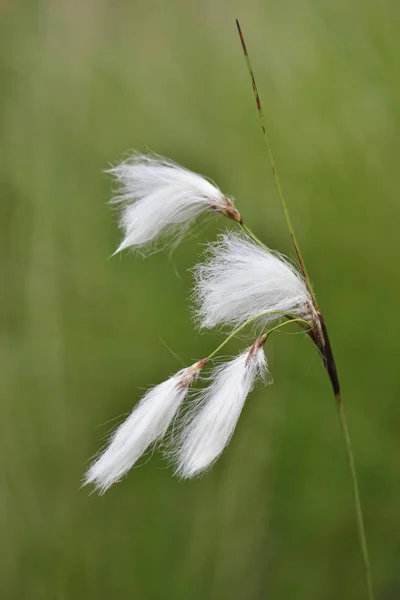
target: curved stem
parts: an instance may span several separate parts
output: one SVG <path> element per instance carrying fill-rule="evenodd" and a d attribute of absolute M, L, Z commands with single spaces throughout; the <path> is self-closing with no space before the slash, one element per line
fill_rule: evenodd
<path fill-rule="evenodd" d="M 248 236 L 258 245 L 269 253 L 271 253 L 271 250 L 256 236 L 248 226 L 241 221 L 239 224 L 243 231 L 245 231 Z"/>
<path fill-rule="evenodd" d="M 267 312 L 259 314 L 244 323 L 237 328 L 213 351 L 206 357 L 206 361 L 210 360 L 232 339 L 246 327 L 257 320 L 265 316 L 272 314 L 276 314 L 282 316 L 286 316 L 280 311 L 267 311 Z M 305 326 L 310 327 L 309 323 L 303 319 L 294 317 L 288 315 L 289 319 L 281 323 L 269 330 L 264 332 L 266 338 L 273 332 L 291 323 L 301 323 Z"/>
<path fill-rule="evenodd" d="M 264 139 L 267 149 L 270 163 L 279 198 L 284 214 L 296 255 L 308 289 L 313 299 L 313 303 L 322 324 L 322 339 L 313 338 L 323 357 L 325 365 L 332 383 L 337 403 L 341 426 L 345 442 L 353 489 L 360 546 L 363 560 L 369 600 L 374 600 L 373 592 L 370 565 L 358 484 L 350 437 L 339 389 L 339 383 L 334 360 L 325 323 L 319 309 L 315 295 L 300 249 L 277 171 L 266 125 L 266 121 L 249 56 L 241 27 L 238 20 L 236 20 L 237 27 L 247 68 L 252 84 L 253 91 Z M 255 235 L 248 231 L 253 240 L 258 241 Z"/>
<path fill-rule="evenodd" d="M 340 422 L 346 448 L 347 459 L 349 466 L 352 483 L 358 531 L 360 545 L 364 568 L 369 600 L 374 600 L 369 555 L 364 522 L 357 476 L 349 431 L 343 405 L 340 396 L 336 397 Z"/>
<path fill-rule="evenodd" d="M 236 20 L 237 27 L 248 72 L 251 80 L 258 113 L 261 125 L 264 140 L 267 148 L 269 160 L 272 170 L 278 194 L 294 249 L 302 272 L 311 295 L 315 299 L 314 291 L 303 259 L 301 253 L 286 201 L 281 185 L 276 166 L 274 157 L 267 130 L 265 117 L 260 98 L 253 70 L 251 64 L 243 34 L 239 21 Z"/>
<path fill-rule="evenodd" d="M 214 350 L 207 356 L 207 360 L 210 360 L 232 339 L 246 327 L 262 317 L 275 314 L 283 317 L 285 315 L 280 311 L 276 310 L 276 311 L 270 310 L 259 314 L 253 317 L 238 327 Z"/>
<path fill-rule="evenodd" d="M 265 334 L 267 337 L 272 333 L 277 330 L 289 324 L 294 323 L 298 323 L 308 328 L 310 328 L 310 324 L 305 320 L 300 318 L 294 318 L 289 318 L 288 320 L 281 323 L 277 325 L 271 329 L 265 332 Z"/>

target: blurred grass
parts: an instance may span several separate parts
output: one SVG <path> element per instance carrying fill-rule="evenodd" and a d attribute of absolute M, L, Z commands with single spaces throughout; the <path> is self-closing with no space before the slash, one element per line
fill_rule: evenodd
<path fill-rule="evenodd" d="M 234 16 L 242 21 L 268 119 L 278 167 L 304 253 L 329 324 L 343 386 L 359 473 L 377 598 L 396 599 L 400 596 L 400 534 L 398 336 L 399 190 L 398 147 L 400 115 L 400 10 L 397 2 L 305 0 L 282 2 L 135 2 L 22 0 L 0 6 L 1 104 L 0 218 L 2 295 L 0 458 L 3 478 L 0 500 L 2 543 L 0 594 L 7 599 L 133 598 L 158 599 L 365 598 L 349 478 L 333 400 L 319 361 L 309 343 L 299 337 L 276 336 L 267 349 L 275 385 L 256 391 L 249 400 L 229 450 L 208 476 L 190 483 L 177 482 L 158 454 L 101 499 L 78 488 L 87 461 L 99 448 L 113 418 L 128 412 L 144 388 L 177 370 L 177 361 L 162 344 L 163 339 L 186 363 L 207 353 L 217 343 L 217 336 L 194 333 L 187 305 L 191 279 L 186 270 L 195 263 L 202 243 L 226 225 L 222 220 L 188 239 L 171 256 L 160 252 L 146 261 L 127 255 L 107 261 L 119 238 L 114 217 L 107 206 L 111 183 L 101 171 L 131 148 L 155 150 L 213 178 L 229 194 L 233 194 L 254 231 L 272 246 L 290 253 L 288 237 L 272 181 L 234 24 Z"/>

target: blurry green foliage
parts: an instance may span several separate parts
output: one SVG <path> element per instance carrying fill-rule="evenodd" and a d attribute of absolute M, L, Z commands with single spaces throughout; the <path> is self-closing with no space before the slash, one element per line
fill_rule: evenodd
<path fill-rule="evenodd" d="M 400 7 L 394 0 L 311 0 L 223 2 L 62 0 L 4 2 L 0 6 L 1 96 L 0 227 L 1 245 L 1 469 L 0 516 L 2 545 L 0 596 L 9 600 L 134 598 L 138 600 L 364 599 L 365 594 L 347 466 L 329 383 L 310 343 L 300 336 L 276 335 L 267 348 L 275 384 L 252 394 L 228 452 L 208 475 L 194 482 L 177 482 L 159 453 L 101 499 L 78 487 L 88 459 L 99 450 L 114 418 L 129 412 L 145 387 L 166 377 L 180 366 L 161 339 L 187 363 L 211 351 L 219 336 L 194 332 L 188 307 L 190 273 L 204 242 L 227 224 L 221 219 L 186 240 L 173 254 L 159 253 L 146 260 L 127 254 L 107 261 L 119 240 L 114 216 L 107 206 L 112 182 L 101 172 L 130 148 L 155 150 L 213 178 L 229 194 L 234 195 L 249 224 L 269 245 L 290 253 L 289 241 L 266 158 L 249 83 L 234 26 L 234 16 L 242 20 L 264 104 L 279 170 L 306 260 L 330 328 L 342 382 L 359 473 L 377 597 L 396 600 L 400 595 L 399 362 L 398 338 L 399 260 Z M 228 348 L 232 354 L 242 345 L 239 340 Z"/>

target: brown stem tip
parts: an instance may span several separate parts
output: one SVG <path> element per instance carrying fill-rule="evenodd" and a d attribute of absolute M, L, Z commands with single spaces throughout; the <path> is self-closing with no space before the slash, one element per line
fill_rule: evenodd
<path fill-rule="evenodd" d="M 341 404 L 340 393 L 340 386 L 338 374 L 328 333 L 325 321 L 321 313 L 318 309 L 316 312 L 317 316 L 317 327 L 310 330 L 309 335 L 317 347 L 320 353 L 326 370 L 330 380 L 337 403 Z"/>

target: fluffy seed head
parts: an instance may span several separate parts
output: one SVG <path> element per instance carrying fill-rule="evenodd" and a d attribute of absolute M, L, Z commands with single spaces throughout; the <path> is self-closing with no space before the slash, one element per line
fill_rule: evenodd
<path fill-rule="evenodd" d="M 231 201 L 213 184 L 205 178 L 161 157 L 136 154 L 131 158 L 108 171 L 116 179 L 118 186 L 117 192 L 111 202 L 122 204 L 120 224 L 124 237 L 116 253 L 126 248 L 140 248 L 169 233 L 173 233 L 179 228 L 185 228 L 201 213 L 207 211 L 217 211 L 234 220 L 240 221 L 241 217 Z"/>
<path fill-rule="evenodd" d="M 94 483 L 99 492 L 103 493 L 113 484 L 126 474 L 149 446 L 163 437 L 187 394 L 188 388 L 197 377 L 200 370 L 204 365 L 202 360 L 197 363 L 180 371 L 166 381 L 156 386 L 148 391 L 126 420 L 113 433 L 108 447 L 91 466 L 86 475 L 85 484 Z"/>
<path fill-rule="evenodd" d="M 221 236 L 218 242 L 209 245 L 207 258 L 204 264 L 198 265 L 195 269 L 196 283 L 194 293 L 194 300 L 197 307 L 196 314 L 201 327 L 209 328 L 219 325 L 227 324 L 237 326 L 260 314 L 270 311 L 270 315 L 262 319 L 264 323 L 274 319 L 281 314 L 289 313 L 310 321 L 312 309 L 312 299 L 302 276 L 281 256 L 260 248 L 243 235 L 228 233 Z"/>
<path fill-rule="evenodd" d="M 176 473 L 185 478 L 194 477 L 210 467 L 215 462 L 229 442 L 233 434 L 247 396 L 252 389 L 258 376 L 266 372 L 267 365 L 262 345 L 264 340 L 258 341 L 248 350 L 229 362 L 217 367 L 211 374 L 211 385 L 201 392 L 198 401 L 194 401 L 194 407 L 190 413 L 182 431 L 179 447 L 176 452 L 177 466 Z"/>

